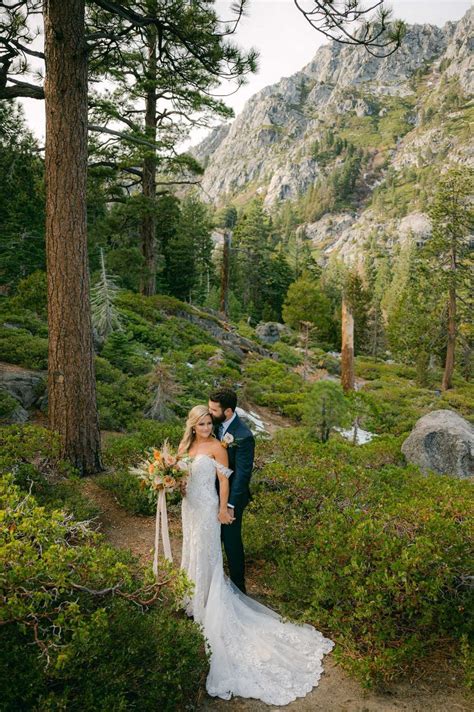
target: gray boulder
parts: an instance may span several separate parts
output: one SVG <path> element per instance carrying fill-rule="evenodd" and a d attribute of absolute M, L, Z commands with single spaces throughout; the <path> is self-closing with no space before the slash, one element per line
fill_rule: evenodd
<path fill-rule="evenodd" d="M 29 417 L 28 413 L 19 403 L 18 405 L 10 416 L 7 422 L 12 424 L 19 423 L 21 424 L 26 422 Z"/>
<path fill-rule="evenodd" d="M 438 473 L 464 478 L 472 477 L 474 473 L 474 426 L 452 410 L 436 410 L 425 415 L 419 419 L 411 433 L 402 445 L 402 451 L 408 461 L 419 466 L 423 472 L 434 471 Z"/>
<path fill-rule="evenodd" d="M 10 364 L 0 364 L 0 387 L 8 393 L 20 403 L 23 408 L 27 409 L 33 405 L 44 394 L 45 388 L 46 372 L 40 371 L 34 371 Z"/>
<path fill-rule="evenodd" d="M 255 330 L 257 335 L 263 342 L 268 344 L 272 344 L 280 340 L 284 333 L 289 333 L 289 329 L 282 324 L 275 322 L 265 322 L 258 325 Z"/>

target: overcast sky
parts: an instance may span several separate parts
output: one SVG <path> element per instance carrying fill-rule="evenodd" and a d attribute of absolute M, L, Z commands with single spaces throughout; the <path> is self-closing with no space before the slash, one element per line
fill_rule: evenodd
<path fill-rule="evenodd" d="M 236 95 L 228 97 L 227 102 L 238 114 L 249 97 L 267 85 L 275 83 L 283 76 L 290 76 L 311 61 L 318 47 L 327 40 L 310 26 L 291 0 L 251 0 L 248 15 L 242 19 L 234 39 L 244 50 L 254 46 L 260 52 L 259 69 L 257 74 L 250 77 L 247 85 L 241 88 Z M 472 4 L 471 0 L 393 0 L 388 4 L 393 8 L 395 17 L 405 20 L 408 24 L 421 23 L 429 23 L 442 26 L 447 20 L 459 20 Z M 44 136 L 44 111 L 43 102 L 35 100 L 23 100 L 28 122 L 33 131 L 41 140 Z M 216 6 L 220 15 L 225 19 L 229 18 L 228 8 L 229 2 L 218 0 Z M 193 143 L 204 135 L 200 133 L 193 136 Z"/>

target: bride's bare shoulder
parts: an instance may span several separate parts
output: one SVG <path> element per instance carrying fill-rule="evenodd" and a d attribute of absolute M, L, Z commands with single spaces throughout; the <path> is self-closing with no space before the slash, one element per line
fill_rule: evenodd
<path fill-rule="evenodd" d="M 215 439 L 212 443 L 212 451 L 213 455 L 222 455 L 226 450 L 223 446 L 219 440 Z"/>

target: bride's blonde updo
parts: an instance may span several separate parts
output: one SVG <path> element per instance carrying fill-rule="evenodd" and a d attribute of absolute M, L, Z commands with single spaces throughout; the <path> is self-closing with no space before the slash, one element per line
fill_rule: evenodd
<path fill-rule="evenodd" d="M 186 421 L 185 430 L 178 449 L 178 454 L 182 455 L 188 452 L 196 436 L 194 430 L 199 421 L 205 416 L 207 415 L 211 416 L 208 407 L 205 405 L 197 405 L 190 410 Z"/>

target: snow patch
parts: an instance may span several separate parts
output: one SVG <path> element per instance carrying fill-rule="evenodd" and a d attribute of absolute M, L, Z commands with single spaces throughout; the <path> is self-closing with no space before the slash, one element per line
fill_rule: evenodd
<path fill-rule="evenodd" d="M 375 437 L 377 437 L 377 434 L 358 428 L 356 438 L 356 444 L 361 445 L 369 442 Z M 352 442 L 354 438 L 354 428 L 346 429 L 335 427 L 334 429 L 340 433 L 344 438 Z"/>

